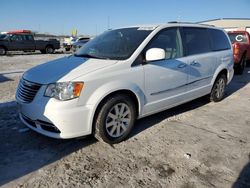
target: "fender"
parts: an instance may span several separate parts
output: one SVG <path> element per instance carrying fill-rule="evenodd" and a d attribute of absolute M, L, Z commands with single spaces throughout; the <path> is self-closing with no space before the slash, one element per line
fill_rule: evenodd
<path fill-rule="evenodd" d="M 228 85 L 230 81 L 231 81 L 233 73 L 233 62 L 229 63 L 231 64 L 224 64 L 224 63 L 219 65 L 215 71 L 215 74 L 214 72 L 213 77 L 211 81 L 211 85 L 213 86 L 216 79 L 221 72 L 221 71 L 226 70 L 227 72 L 227 83 Z"/>
<path fill-rule="evenodd" d="M 143 109 L 145 102 L 145 98 L 144 94 L 142 90 L 137 84 L 130 82 L 125 82 L 120 80 L 118 81 L 113 81 L 103 85 L 100 87 L 91 95 L 86 104 L 90 104 L 93 105 L 93 108 L 91 116 L 89 122 L 91 126 L 93 123 L 94 116 L 98 106 L 105 97 L 114 92 L 120 91 L 122 90 L 126 90 L 130 91 L 135 94 L 136 97 L 138 102 L 138 117 L 140 117 L 143 111 Z"/>
<path fill-rule="evenodd" d="M 142 113 L 144 104 L 145 104 L 145 98 L 144 93 L 140 87 L 136 84 L 131 82 L 125 82 L 121 80 L 117 81 L 113 81 L 103 85 L 100 87 L 91 95 L 86 104 L 93 104 L 94 106 L 95 111 L 97 107 L 104 98 L 110 94 L 117 91 L 126 90 L 130 91 L 135 94 L 136 97 L 139 105 L 138 104 L 139 108 L 138 111 L 139 115 Z"/>

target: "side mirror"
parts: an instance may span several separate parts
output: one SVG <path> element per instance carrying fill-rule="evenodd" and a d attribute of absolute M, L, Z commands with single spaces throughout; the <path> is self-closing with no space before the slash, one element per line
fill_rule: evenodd
<path fill-rule="evenodd" d="M 165 59 L 165 50 L 160 48 L 152 48 L 146 51 L 146 61 L 152 61 L 161 60 Z"/>

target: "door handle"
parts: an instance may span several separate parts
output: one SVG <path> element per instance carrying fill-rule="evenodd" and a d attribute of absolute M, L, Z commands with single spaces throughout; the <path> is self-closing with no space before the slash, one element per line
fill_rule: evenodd
<path fill-rule="evenodd" d="M 189 64 L 192 66 L 199 66 L 201 64 L 199 62 L 195 61 L 194 61 Z"/>
<path fill-rule="evenodd" d="M 184 63 L 182 63 L 178 65 L 178 68 L 182 68 L 186 67 L 186 64 Z"/>

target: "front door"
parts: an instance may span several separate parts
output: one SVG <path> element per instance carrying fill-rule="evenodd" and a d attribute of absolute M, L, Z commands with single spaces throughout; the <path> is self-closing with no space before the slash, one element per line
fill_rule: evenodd
<path fill-rule="evenodd" d="M 10 42 L 9 49 L 12 50 L 22 50 L 23 46 L 23 41 L 22 36 L 14 34 L 14 36 L 13 34 L 10 38 Z"/>
<path fill-rule="evenodd" d="M 167 108 L 176 103 L 181 102 L 182 96 L 186 90 L 187 78 L 188 65 L 183 56 L 183 52 L 182 43 L 180 37 L 180 33 L 178 28 L 169 28 L 161 31 L 156 35 L 148 45 L 145 50 L 146 51 L 151 48 L 160 48 L 165 50 L 166 56 L 164 60 L 161 60 L 152 62 L 148 62 L 144 66 L 145 81 L 146 101 L 144 112 L 146 114 L 152 113 Z"/>

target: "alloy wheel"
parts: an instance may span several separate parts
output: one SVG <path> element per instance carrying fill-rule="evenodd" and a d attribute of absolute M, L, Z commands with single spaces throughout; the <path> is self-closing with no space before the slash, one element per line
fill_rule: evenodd
<path fill-rule="evenodd" d="M 225 87 L 225 80 L 222 78 L 220 78 L 217 82 L 215 88 L 216 86 L 215 90 L 215 94 L 217 98 L 219 98 L 224 95 Z"/>
<path fill-rule="evenodd" d="M 107 132 L 111 137 L 116 138 L 122 136 L 128 128 L 128 126 L 131 120 L 131 113 L 130 109 L 127 104 L 123 103 L 119 103 L 115 105 L 114 105 L 107 114 L 105 127 Z"/>

